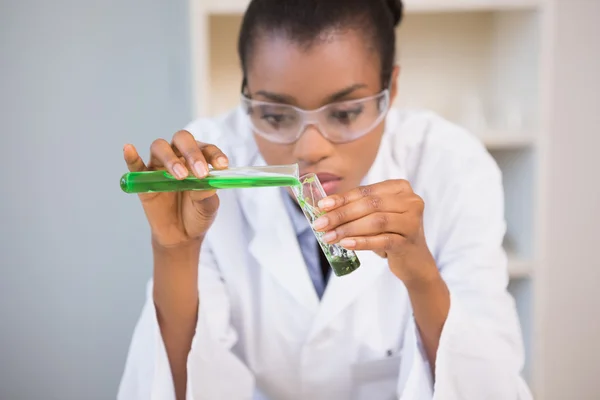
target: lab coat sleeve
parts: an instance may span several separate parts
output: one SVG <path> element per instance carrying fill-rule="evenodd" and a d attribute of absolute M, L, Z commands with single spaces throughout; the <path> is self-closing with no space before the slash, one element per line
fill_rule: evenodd
<path fill-rule="evenodd" d="M 507 259 L 502 246 L 505 230 L 503 193 L 501 173 L 491 157 L 482 148 L 475 156 L 462 158 L 454 168 L 445 168 L 455 177 L 446 180 L 446 187 L 436 194 L 440 202 L 433 207 L 444 216 L 436 227 L 440 235 L 439 246 L 434 250 L 438 267 L 450 293 L 450 310 L 442 332 L 437 355 L 434 381 L 414 319 L 408 326 L 404 343 L 405 353 L 399 383 L 400 400 L 424 399 L 445 400 L 528 400 L 533 398 L 520 375 L 524 362 L 524 351 L 515 304 L 507 289 L 508 280 Z"/>
<path fill-rule="evenodd" d="M 203 246 L 199 271 L 200 306 L 196 329 L 187 363 L 187 400 L 244 399 L 251 399 L 254 388 L 253 376 L 243 363 L 235 356 L 231 350 L 237 340 L 237 334 L 230 324 L 230 310 L 228 296 L 216 264 L 208 247 Z M 147 287 L 146 302 L 134 332 L 118 394 L 118 400 L 175 400 L 173 381 L 166 351 L 157 320 L 152 293 L 152 280 Z"/>

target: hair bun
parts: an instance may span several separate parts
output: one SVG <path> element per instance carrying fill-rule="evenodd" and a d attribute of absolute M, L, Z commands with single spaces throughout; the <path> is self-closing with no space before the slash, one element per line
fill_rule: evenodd
<path fill-rule="evenodd" d="M 394 26 L 397 27 L 401 22 L 403 18 L 403 14 L 404 8 L 402 0 L 385 0 L 385 2 L 392 15 L 394 23 Z"/>

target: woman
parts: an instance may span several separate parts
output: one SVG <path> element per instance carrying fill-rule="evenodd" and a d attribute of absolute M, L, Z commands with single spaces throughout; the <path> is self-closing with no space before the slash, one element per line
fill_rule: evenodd
<path fill-rule="evenodd" d="M 120 399 L 328 399 L 527 399 L 531 397 L 519 375 L 524 360 L 515 306 L 507 292 L 507 268 L 501 242 L 505 231 L 501 173 L 482 145 L 463 130 L 430 113 L 388 110 L 396 95 L 399 69 L 394 63 L 395 29 L 402 19 L 402 2 L 389 0 L 253 0 L 245 15 L 238 45 L 244 76 L 241 107 L 218 119 L 200 119 L 174 135 L 172 142 L 155 140 L 147 166 L 132 145 L 125 146 L 124 156 L 130 170 L 165 169 L 181 180 L 190 173 L 202 178 L 210 165 L 218 170 L 232 166 L 299 163 L 302 173 L 317 172 L 329 196 L 322 205 L 329 213 L 314 225 L 329 241 L 357 251 L 363 266 L 347 277 L 331 275 L 306 221 L 283 189 L 253 189 L 210 192 L 145 194 L 140 197 L 152 231 L 154 271 L 147 302 L 135 332 L 120 390 Z"/>

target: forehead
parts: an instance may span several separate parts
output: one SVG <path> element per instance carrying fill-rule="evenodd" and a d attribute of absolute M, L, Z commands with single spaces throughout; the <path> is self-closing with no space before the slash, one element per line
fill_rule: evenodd
<path fill-rule="evenodd" d="M 318 107 L 332 94 L 354 85 L 364 84 L 366 88 L 355 94 L 364 95 L 373 94 L 381 90 L 380 71 L 380 62 L 377 53 L 369 46 L 366 40 L 353 31 L 331 32 L 321 36 L 309 44 L 297 43 L 282 34 L 263 35 L 254 44 L 251 57 L 248 61 L 248 84 L 251 92 L 262 91 L 284 94 L 295 98 L 299 106 L 308 107 Z"/>

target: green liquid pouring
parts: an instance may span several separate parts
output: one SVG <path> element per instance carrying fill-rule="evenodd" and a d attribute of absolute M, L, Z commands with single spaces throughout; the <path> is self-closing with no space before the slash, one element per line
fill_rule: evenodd
<path fill-rule="evenodd" d="M 304 190 L 306 185 L 314 184 L 321 197 L 325 197 L 325 193 L 316 176 L 308 179 L 301 179 L 298 175 L 298 165 L 282 165 L 279 166 L 231 168 L 224 170 L 212 170 L 207 177 L 201 179 L 191 176 L 182 180 L 178 180 L 166 171 L 155 171 L 133 172 L 124 174 L 120 181 L 120 187 L 126 193 L 174 192 L 204 190 L 253 188 L 264 187 L 292 187 L 300 206 L 311 225 L 319 217 L 324 214 L 311 204 L 315 203 L 311 190 Z M 348 275 L 359 268 L 361 264 L 355 252 L 345 249 L 338 245 L 329 245 L 322 240 L 324 232 L 314 232 L 319 244 L 334 272 L 338 276 Z"/>

